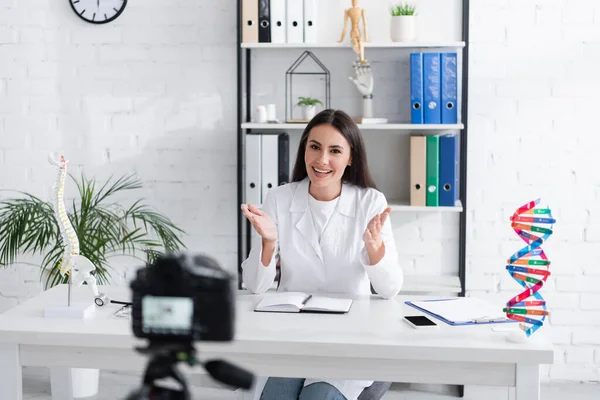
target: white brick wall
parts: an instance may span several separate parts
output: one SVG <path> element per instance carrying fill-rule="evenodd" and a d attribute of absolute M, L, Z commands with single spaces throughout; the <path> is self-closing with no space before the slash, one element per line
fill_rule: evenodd
<path fill-rule="evenodd" d="M 25 190 L 46 197 L 55 175 L 45 158 L 49 151 L 65 151 L 75 172 L 83 167 L 88 175 L 101 177 L 135 170 L 148 185 L 140 193 L 190 234 L 184 239 L 190 249 L 210 252 L 232 271 L 236 263 L 236 141 L 235 10 L 231 2 L 182 0 L 131 2 L 120 19 L 104 27 L 85 24 L 74 15 L 66 1 L 40 0 L 0 0 L 0 188 Z M 503 262 L 523 244 L 510 229 L 508 217 L 522 203 L 541 196 L 557 217 L 556 231 L 545 247 L 552 262 L 553 274 L 545 291 L 553 315 L 544 329 L 557 346 L 556 364 L 546 369 L 548 379 L 600 381 L 600 266 L 597 250 L 600 234 L 600 176 L 593 151 L 600 143 L 594 124 L 600 83 L 597 72 L 600 61 L 600 7 L 592 0 L 471 0 L 471 49 L 469 130 L 468 281 L 470 293 L 502 304 L 519 288 L 505 273 Z M 396 238 L 403 243 L 401 257 L 407 273 L 451 274 L 456 272 L 458 216 L 402 213 L 393 216 Z M 407 60 L 377 49 L 368 52 L 381 80 L 376 87 L 375 107 L 393 120 L 404 119 L 405 100 L 395 95 L 407 90 L 405 76 L 398 76 L 396 71 L 407 71 Z M 390 171 L 407 171 L 406 137 L 382 131 L 365 135 L 372 161 L 388 151 L 392 165 L 372 164 L 373 172 L 382 189 L 391 196 L 404 196 L 408 174 L 397 173 L 397 180 L 389 180 Z M 254 104 L 277 101 L 280 119 L 283 115 L 284 72 L 300 52 L 279 52 L 276 59 L 265 59 L 275 52 L 254 52 Z M 332 71 L 332 105 L 356 114 L 360 106 L 349 77 L 352 53 L 342 50 L 314 51 Z M 20 264 L 0 271 L 0 313 L 40 290 L 35 266 Z M 327 38 L 339 35 L 340 19 L 328 25 Z M 386 27 L 371 21 L 373 35 L 386 33 Z M 425 7 L 434 7 L 435 0 L 419 0 Z M 293 154 L 299 134 L 291 134 Z M 122 284 L 127 272 L 114 277 Z M 332 66 L 334 61 L 343 63 L 343 69 Z M 364 4 L 372 14 L 373 4 Z M 341 7 L 350 1 L 338 0 Z"/>
<path fill-rule="evenodd" d="M 67 1 L 39 0 L 0 1 L 0 162 L 0 189 L 25 190 L 47 199 L 56 171 L 46 162 L 48 151 L 63 151 L 70 160 L 71 171 L 78 175 L 78 170 L 84 168 L 87 175 L 102 178 L 134 171 L 148 184 L 134 198 L 142 197 L 169 216 L 190 235 L 183 238 L 189 249 L 211 252 L 227 269 L 236 270 L 236 183 L 235 74 L 235 8 L 226 3 L 185 0 L 131 2 L 119 19 L 105 26 L 94 26 L 81 21 L 72 11 Z M 0 312 L 39 291 L 39 269 L 25 264 L 0 270 Z M 66 197 L 75 195 L 75 186 L 67 181 Z M 117 285 L 125 282 L 124 272 L 115 274 Z M 136 265 L 120 261 L 126 271 Z M 4 198 L 14 194 L 2 192 Z"/>
<path fill-rule="evenodd" d="M 551 208 L 558 221 L 554 233 L 544 247 L 552 263 L 549 283 L 542 292 L 552 313 L 544 329 L 558 348 L 555 363 L 546 370 L 552 380 L 600 381 L 600 315 L 598 308 L 600 285 L 600 258 L 598 248 L 600 209 L 595 205 L 599 200 L 600 175 L 595 160 L 600 138 L 593 124 L 597 118 L 597 96 L 600 86 L 597 68 L 600 64 L 600 6 L 595 0 L 564 1 L 560 0 L 473 0 L 471 4 L 471 72 L 469 108 L 469 187 L 468 286 L 480 295 L 502 302 L 516 294 L 520 288 L 504 271 L 505 260 L 524 244 L 511 230 L 509 217 L 517 207 L 538 197 Z M 501 285 L 486 293 L 494 276 Z"/>

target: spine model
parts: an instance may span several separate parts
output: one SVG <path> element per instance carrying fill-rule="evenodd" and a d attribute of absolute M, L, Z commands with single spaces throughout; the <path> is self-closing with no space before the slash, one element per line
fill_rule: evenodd
<path fill-rule="evenodd" d="M 59 265 L 59 270 L 63 276 L 69 274 L 72 268 L 72 257 L 80 254 L 78 238 L 66 212 L 64 201 L 64 191 L 67 169 L 67 165 L 68 161 L 62 155 L 59 162 L 50 155 L 49 162 L 58 167 L 58 172 L 57 179 L 53 187 L 53 206 L 55 217 L 59 226 L 60 231 L 65 247 L 62 258 Z"/>

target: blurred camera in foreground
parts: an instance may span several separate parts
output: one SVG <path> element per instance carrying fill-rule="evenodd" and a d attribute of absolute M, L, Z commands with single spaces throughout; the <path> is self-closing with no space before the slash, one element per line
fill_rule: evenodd
<path fill-rule="evenodd" d="M 127 400 L 158 399 L 191 399 L 185 379 L 176 368 L 176 363 L 185 362 L 191 365 L 202 364 L 208 373 L 216 380 L 236 388 L 248 389 L 252 386 L 254 378 L 252 374 L 222 360 L 202 361 L 197 358 L 193 342 L 198 341 L 210 341 L 225 342 L 234 340 L 235 306 L 235 298 L 232 287 L 232 277 L 212 258 L 206 255 L 194 255 L 181 254 L 160 257 L 153 263 L 137 271 L 136 278 L 131 282 L 132 296 L 132 329 L 135 336 L 149 340 L 148 347 L 135 349 L 150 357 L 143 380 L 143 386 L 129 396 Z M 179 382 L 180 390 L 158 385 L 154 381 L 170 377 Z"/>

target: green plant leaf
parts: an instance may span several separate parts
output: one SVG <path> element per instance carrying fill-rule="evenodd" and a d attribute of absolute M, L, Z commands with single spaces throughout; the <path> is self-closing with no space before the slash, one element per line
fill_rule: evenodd
<path fill-rule="evenodd" d="M 399 4 L 395 5 L 390 8 L 390 14 L 393 16 L 406 16 L 415 15 L 416 6 L 404 3 L 403 4 Z"/>
<path fill-rule="evenodd" d="M 0 266 L 6 266 L 15 262 L 17 255 L 22 252 L 34 254 L 42 252 L 50 243 L 56 240 L 59 231 L 53 213 L 52 207 L 35 196 L 25 194 L 25 198 L 18 198 L 13 201 L 7 200 L 0 201 Z"/>
<path fill-rule="evenodd" d="M 308 97 L 299 97 L 299 100 L 297 104 L 299 106 L 313 106 L 319 104 L 323 104 L 319 99 Z"/>

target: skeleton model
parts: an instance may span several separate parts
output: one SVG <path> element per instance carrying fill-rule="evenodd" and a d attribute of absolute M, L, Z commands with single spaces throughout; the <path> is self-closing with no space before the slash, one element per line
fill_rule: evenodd
<path fill-rule="evenodd" d="M 95 269 L 94 264 L 87 258 L 79 254 L 79 243 L 78 238 L 65 210 L 64 199 L 64 188 L 68 161 L 62 155 L 59 162 L 51 154 L 48 161 L 58 168 L 58 174 L 57 181 L 54 186 L 53 207 L 55 215 L 65 246 L 63 256 L 59 264 L 59 269 L 62 276 L 69 275 L 69 296 L 68 301 L 70 307 L 71 293 L 70 291 L 72 283 L 80 287 L 85 281 L 91 289 L 95 297 L 95 305 L 102 306 L 107 303 L 107 296 L 98 292 L 96 277 L 91 274 Z"/>
<path fill-rule="evenodd" d="M 368 29 L 366 19 L 365 10 L 357 6 L 359 0 L 352 0 L 352 7 L 344 11 L 344 25 L 340 40 L 337 42 L 341 42 L 343 41 L 347 31 L 347 23 L 349 19 L 351 22 L 351 27 L 350 38 L 354 51 L 358 54 L 360 63 L 365 64 L 366 62 L 364 55 L 364 45 L 361 39 L 361 32 L 359 28 L 360 20 L 362 19 L 364 30 L 364 41 L 369 43 L 368 34 Z"/>

